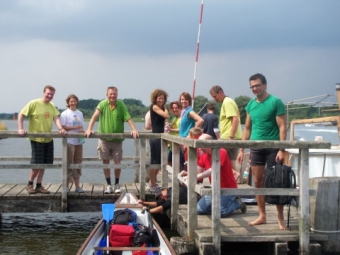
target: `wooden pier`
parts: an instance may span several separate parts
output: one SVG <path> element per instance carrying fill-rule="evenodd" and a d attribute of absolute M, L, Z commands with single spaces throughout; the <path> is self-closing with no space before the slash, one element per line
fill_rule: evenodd
<path fill-rule="evenodd" d="M 1 200 L 0 211 L 3 213 L 18 213 L 33 212 L 37 213 L 42 212 L 60 212 L 62 197 L 62 184 L 42 184 L 46 189 L 50 191 L 50 194 L 27 194 L 26 189 L 27 183 L 23 184 L 0 184 L 0 202 Z M 101 204 L 106 203 L 114 203 L 118 198 L 120 194 L 104 194 L 105 184 L 103 183 L 84 183 L 80 185 L 84 189 L 84 193 L 78 193 L 74 192 L 74 188 L 71 187 L 71 191 L 67 193 L 67 203 L 68 212 L 97 212 L 102 211 Z M 130 192 L 138 195 L 140 194 L 138 184 L 133 183 L 121 184 L 121 192 Z M 154 195 L 147 191 L 146 192 L 146 199 L 150 200 L 154 199 Z"/>
<path fill-rule="evenodd" d="M 261 242 L 271 240 L 276 243 L 276 252 L 281 246 L 285 247 L 287 240 L 299 240 L 299 255 L 312 254 L 314 247 L 313 240 L 325 240 L 325 236 L 312 234 L 310 230 L 310 193 L 314 193 L 309 188 L 309 170 L 308 164 L 309 148 L 324 149 L 330 148 L 330 142 L 282 141 L 205 141 L 179 137 L 166 134 L 153 134 L 140 132 L 140 138 L 135 140 L 135 154 L 132 165 L 137 169 L 136 174 L 138 181 L 134 184 L 125 184 L 125 189 L 130 192 L 135 191 L 140 198 L 145 199 L 148 194 L 145 188 L 146 168 L 161 169 L 162 175 L 160 186 L 164 187 L 169 186 L 167 173 L 171 174 L 172 200 L 171 228 L 178 231 L 186 240 L 195 241 L 199 254 L 221 254 L 221 248 L 225 242 Z M 257 189 L 249 187 L 240 187 L 236 189 L 220 189 L 220 163 L 219 152 L 220 148 L 299 148 L 299 189 Z M 115 201 L 116 195 L 103 195 L 103 184 L 84 184 L 83 188 L 88 192 L 82 194 L 78 194 L 66 191 L 66 184 L 67 168 L 81 168 L 94 167 L 85 164 L 75 165 L 67 165 L 66 156 L 66 137 L 81 137 L 83 134 L 68 134 L 62 141 L 62 165 L 37 165 L 23 164 L 0 165 L 0 169 L 27 168 L 62 168 L 62 177 L 61 184 L 43 185 L 54 192 L 48 195 L 27 195 L 25 190 L 26 184 L 4 184 L 0 187 L 1 201 L 0 211 L 4 212 L 10 208 L 23 207 L 23 211 L 37 207 L 45 208 L 45 211 L 53 210 L 63 212 L 76 210 L 83 203 L 92 203 L 93 209 L 98 208 L 100 204 Z M 276 217 L 276 213 L 267 213 L 269 224 L 252 227 L 248 227 L 246 223 L 256 218 L 258 214 L 257 207 L 249 208 L 247 213 L 243 215 L 234 214 L 224 219 L 220 219 L 220 194 L 229 195 L 288 195 L 299 196 L 300 200 L 298 212 L 295 216 L 294 223 L 295 228 L 292 232 L 278 230 L 277 223 L 271 216 Z M 197 148 L 212 148 L 212 184 L 210 189 L 197 184 Z M 184 180 L 178 177 L 180 148 L 181 144 L 187 146 L 189 155 L 188 164 L 189 169 L 187 182 L 188 190 L 188 205 L 183 209 L 178 200 L 179 194 L 179 182 Z M 147 163 L 146 140 L 161 137 L 161 164 L 156 166 Z M 197 193 L 201 195 L 212 195 L 212 214 L 208 216 L 197 215 Z M 131 134 L 127 132 L 123 134 L 94 134 L 89 138 L 131 138 Z M 167 165 L 167 146 L 169 142 L 173 143 L 172 168 Z M 58 132 L 38 134 L 26 134 L 31 137 L 46 137 L 61 138 Z M 20 138 L 16 132 L 10 131 L 0 131 L 0 139 L 9 137 Z M 119 165 L 96 164 L 95 168 L 123 168 L 130 167 L 123 164 Z M 12 203 L 6 203 L 8 209 L 2 208 L 7 198 Z M 34 202 L 31 206 L 29 201 Z"/>

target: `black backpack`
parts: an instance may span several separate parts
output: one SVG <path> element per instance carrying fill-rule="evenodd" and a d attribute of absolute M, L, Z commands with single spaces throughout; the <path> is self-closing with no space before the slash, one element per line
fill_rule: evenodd
<path fill-rule="evenodd" d="M 111 224 L 127 225 L 130 223 L 135 223 L 136 221 L 136 212 L 127 208 L 122 210 L 117 210 L 114 212 L 114 216 L 112 222 L 111 220 Z"/>
<path fill-rule="evenodd" d="M 280 161 L 274 166 L 265 169 L 264 186 L 266 188 L 296 188 L 296 177 L 294 172 L 290 166 L 283 165 Z M 292 201 L 297 202 L 297 198 L 293 196 L 277 196 L 265 195 L 265 201 L 270 204 L 287 205 L 292 204 Z"/>

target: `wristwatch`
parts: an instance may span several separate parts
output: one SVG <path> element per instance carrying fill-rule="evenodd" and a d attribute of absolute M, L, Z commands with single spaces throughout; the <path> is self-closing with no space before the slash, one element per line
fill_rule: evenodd
<path fill-rule="evenodd" d="M 235 139 L 233 138 L 235 137 L 230 135 L 229 138 L 231 139 Z"/>

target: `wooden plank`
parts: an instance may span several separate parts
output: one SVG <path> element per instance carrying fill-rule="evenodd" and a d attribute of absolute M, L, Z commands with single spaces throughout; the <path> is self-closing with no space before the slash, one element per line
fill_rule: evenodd
<path fill-rule="evenodd" d="M 27 196 L 27 194 L 26 190 L 27 184 L 17 184 L 16 186 L 11 189 L 5 194 L 4 193 L 3 197 L 7 197 L 10 196 L 15 197 L 19 195 L 20 193 L 25 192 Z"/>
<path fill-rule="evenodd" d="M 0 190 L 0 196 L 2 196 L 8 192 L 17 185 L 15 184 L 7 184 L 3 186 Z"/>
<path fill-rule="evenodd" d="M 127 192 L 132 193 L 133 193 L 139 196 L 139 193 L 135 183 L 127 183 L 125 184 L 126 190 Z"/>

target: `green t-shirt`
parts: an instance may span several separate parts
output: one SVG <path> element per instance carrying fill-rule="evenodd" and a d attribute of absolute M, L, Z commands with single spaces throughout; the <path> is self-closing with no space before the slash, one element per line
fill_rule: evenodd
<path fill-rule="evenodd" d="M 280 140 L 279 129 L 276 121 L 276 117 L 281 115 L 286 114 L 285 107 L 281 99 L 275 97 L 270 94 L 265 100 L 261 102 L 257 102 L 256 98 L 251 100 L 246 107 L 246 111 L 250 116 L 251 122 L 251 135 L 250 140 Z"/>
<path fill-rule="evenodd" d="M 29 123 L 28 132 L 37 133 L 42 133 L 51 132 L 52 128 L 53 122 L 54 117 L 60 114 L 52 102 L 48 103 L 44 103 L 41 99 L 36 99 L 29 102 L 21 111 L 22 114 L 29 117 Z M 29 138 L 30 140 L 42 143 L 47 143 L 53 140 L 50 138 Z"/>
<path fill-rule="evenodd" d="M 98 132 L 101 133 L 124 133 L 124 122 L 125 122 L 131 118 L 126 106 L 123 101 L 119 100 L 116 101 L 116 107 L 112 110 L 111 111 L 109 101 L 110 100 L 106 99 L 100 102 L 97 107 L 100 111 Z M 124 140 L 123 138 L 115 139 L 109 138 L 104 140 L 111 141 L 120 142 Z"/>
<path fill-rule="evenodd" d="M 221 108 L 219 121 L 220 135 L 221 139 L 225 139 L 229 140 L 230 138 L 232 127 L 232 117 L 233 117 L 237 116 L 239 119 L 239 110 L 237 105 L 234 100 L 228 97 L 225 97 L 222 104 Z M 240 140 L 242 137 L 242 131 L 240 123 L 240 119 L 239 122 L 235 135 L 234 133 L 234 140 Z"/>

